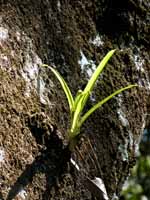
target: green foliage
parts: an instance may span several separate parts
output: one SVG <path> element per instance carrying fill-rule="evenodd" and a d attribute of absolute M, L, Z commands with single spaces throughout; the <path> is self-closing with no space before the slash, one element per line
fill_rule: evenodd
<path fill-rule="evenodd" d="M 150 199 L 150 157 L 149 155 L 145 156 L 146 155 L 142 156 L 142 154 L 138 159 L 136 166 L 134 167 L 132 171 L 131 176 L 128 181 L 127 184 L 127 186 L 123 189 L 122 194 L 122 199 L 129 200 L 137 200 L 146 199 Z"/>
<path fill-rule="evenodd" d="M 137 158 L 137 162 L 131 172 L 131 175 L 125 185 L 126 185 L 123 189 L 121 199 L 124 200 L 146 200 L 150 199 L 150 147 L 150 137 L 149 120 L 147 125 L 147 121 L 146 123 L 146 127 L 148 127 L 144 129 L 143 134 L 139 147 L 139 157 Z"/>
<path fill-rule="evenodd" d="M 79 135 L 81 126 L 90 115 L 105 103 L 116 95 L 122 92 L 123 91 L 138 85 L 130 85 L 126 87 L 120 89 L 116 91 L 110 95 L 99 102 L 95 105 L 88 111 L 84 114 L 82 116 L 82 112 L 91 93 L 95 84 L 95 83 L 109 60 L 112 56 L 114 54 L 115 50 L 112 50 L 107 53 L 107 54 L 102 60 L 95 71 L 90 79 L 87 84 L 84 90 L 83 91 L 81 90 L 78 91 L 76 96 L 75 99 L 73 97 L 69 88 L 67 84 L 61 75 L 53 68 L 49 66 L 44 64 L 43 66 L 48 67 L 55 75 L 59 81 L 66 95 L 68 102 L 70 110 L 71 121 L 71 125 L 69 131 L 68 130 L 68 135 L 70 143 L 70 150 L 73 150 L 76 144 L 76 137 Z"/>

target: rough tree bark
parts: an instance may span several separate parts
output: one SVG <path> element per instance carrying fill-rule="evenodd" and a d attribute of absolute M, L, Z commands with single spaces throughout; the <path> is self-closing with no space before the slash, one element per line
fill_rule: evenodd
<path fill-rule="evenodd" d="M 129 170 L 134 164 L 139 141 L 145 122 L 150 91 L 149 50 L 149 27 L 150 17 L 148 12 L 149 0 L 127 0 L 123 1 L 111 0 L 75 0 L 35 0 L 0 0 L 0 199 L 41 199 L 45 200 L 52 199 L 58 200 L 63 199 L 94 199 L 94 190 L 88 186 L 87 178 L 100 177 L 104 182 L 109 198 L 114 200 L 119 195 L 122 185 L 129 174 Z M 48 69 L 41 68 L 40 64 L 44 63 L 55 66 L 69 84 L 74 94 L 79 88 L 83 88 L 98 63 L 108 51 L 117 47 L 116 55 L 112 58 L 97 84 L 88 104 L 87 109 L 113 91 L 130 83 L 138 83 L 140 87 L 125 92 L 113 99 L 92 115 L 85 125 L 82 130 L 84 136 L 77 151 L 71 155 L 80 168 L 80 172 L 68 161 L 70 157 L 64 150 L 64 140 L 68 125 L 68 107 L 66 99 L 57 81 Z"/>

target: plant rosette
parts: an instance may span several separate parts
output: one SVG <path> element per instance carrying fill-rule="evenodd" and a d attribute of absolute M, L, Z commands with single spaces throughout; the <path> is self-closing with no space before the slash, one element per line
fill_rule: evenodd
<path fill-rule="evenodd" d="M 108 101 L 118 94 L 133 87 L 137 86 L 137 84 L 132 84 L 117 90 L 102 100 L 97 103 L 84 114 L 82 113 L 88 99 L 99 76 L 102 72 L 104 68 L 116 50 L 110 50 L 102 60 L 92 75 L 86 86 L 83 91 L 79 89 L 74 99 L 73 96 L 66 82 L 62 76 L 61 76 L 57 70 L 48 65 L 44 64 L 41 66 L 46 67 L 47 67 L 52 71 L 59 81 L 63 89 L 68 101 L 70 111 L 70 115 L 71 121 L 70 127 L 67 133 L 67 135 L 69 142 L 69 148 L 71 152 L 73 151 L 77 144 L 79 133 L 80 135 L 80 130 L 83 124 L 90 115 Z"/>

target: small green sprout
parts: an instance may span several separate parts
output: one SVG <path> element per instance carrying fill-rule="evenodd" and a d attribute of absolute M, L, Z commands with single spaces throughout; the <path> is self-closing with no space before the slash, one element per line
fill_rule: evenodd
<path fill-rule="evenodd" d="M 107 54 L 102 60 L 95 71 L 94 72 L 92 76 L 88 82 L 84 90 L 78 90 L 78 91 L 75 98 L 74 99 L 69 88 L 67 84 L 61 75 L 53 68 L 47 65 L 43 64 L 42 66 L 47 67 L 53 72 L 59 81 L 66 95 L 68 102 L 70 110 L 71 121 L 71 125 L 69 131 L 68 129 L 69 147 L 71 151 L 75 148 L 76 144 L 77 140 L 76 142 L 77 137 L 80 133 L 81 126 L 90 115 L 105 103 L 116 95 L 122 92 L 123 91 L 131 88 L 137 86 L 136 84 L 133 84 L 126 87 L 120 89 L 116 91 L 99 102 L 95 105 L 89 110 L 84 114 L 82 116 L 82 112 L 90 95 L 96 82 L 103 69 L 116 50 L 112 50 L 107 53 Z"/>

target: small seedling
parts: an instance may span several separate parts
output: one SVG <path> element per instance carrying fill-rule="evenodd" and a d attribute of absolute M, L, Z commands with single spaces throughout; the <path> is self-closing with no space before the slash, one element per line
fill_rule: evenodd
<path fill-rule="evenodd" d="M 42 66 L 47 67 L 53 72 L 59 81 L 66 95 L 70 109 L 71 123 L 70 127 L 68 131 L 69 145 L 70 151 L 71 149 L 72 152 L 76 145 L 76 141 L 77 137 L 80 133 L 80 130 L 82 125 L 89 116 L 100 107 L 109 100 L 113 98 L 116 95 L 122 92 L 123 91 L 131 88 L 136 86 L 138 85 L 133 84 L 115 91 L 113 93 L 102 100 L 95 105 L 89 110 L 84 114 L 82 116 L 82 112 L 90 95 L 96 82 L 103 69 L 106 65 L 109 60 L 112 56 L 114 54 L 115 50 L 112 50 L 107 53 L 107 54 L 102 60 L 95 71 L 94 72 L 92 76 L 88 82 L 84 90 L 78 90 L 78 91 L 76 95 L 74 99 L 69 88 L 67 84 L 61 75 L 53 68 L 47 65 L 43 64 Z"/>

